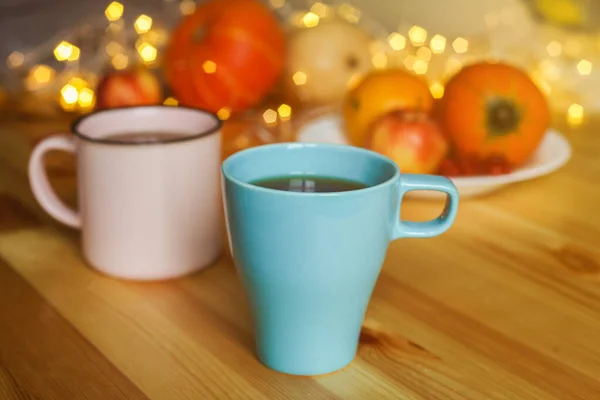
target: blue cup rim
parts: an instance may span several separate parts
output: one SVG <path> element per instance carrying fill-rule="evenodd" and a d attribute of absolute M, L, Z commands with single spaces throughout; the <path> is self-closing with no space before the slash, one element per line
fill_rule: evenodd
<path fill-rule="evenodd" d="M 318 197 L 327 197 L 346 196 L 361 195 L 365 193 L 381 189 L 383 187 L 393 184 L 399 179 L 401 172 L 397 164 L 388 157 L 374 151 L 358 147 L 348 145 L 324 143 L 296 142 L 279 143 L 267 144 L 242 150 L 226 158 L 221 165 L 221 171 L 224 178 L 242 187 L 252 190 L 285 196 Z M 228 165 L 234 163 L 236 159 L 254 153 L 266 151 L 273 149 L 299 149 L 302 148 L 318 148 L 357 154 L 362 153 L 378 159 L 387 163 L 393 167 L 394 173 L 391 177 L 383 182 L 365 188 L 341 192 L 317 192 L 313 193 L 282 191 L 258 186 L 239 180 L 226 171 Z"/>

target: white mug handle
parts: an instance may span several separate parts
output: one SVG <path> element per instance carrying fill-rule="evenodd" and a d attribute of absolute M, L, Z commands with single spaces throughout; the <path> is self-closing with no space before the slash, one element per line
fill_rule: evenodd
<path fill-rule="evenodd" d="M 61 134 L 49 137 L 40 142 L 34 149 L 29 160 L 28 172 L 30 184 L 35 197 L 45 211 L 54 218 L 60 222 L 73 228 L 81 228 L 81 220 L 78 212 L 68 207 L 61 201 L 52 188 L 48 180 L 45 168 L 44 157 L 47 152 L 53 150 L 61 150 L 75 154 L 76 148 L 75 140 L 71 135 Z"/>

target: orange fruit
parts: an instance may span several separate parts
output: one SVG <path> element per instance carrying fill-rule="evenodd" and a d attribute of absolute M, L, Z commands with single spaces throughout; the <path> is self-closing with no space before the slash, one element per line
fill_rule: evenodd
<path fill-rule="evenodd" d="M 459 156 L 474 155 L 483 158 L 496 154 L 504 156 L 510 164 L 518 166 L 527 161 L 538 147 L 550 123 L 550 110 L 545 96 L 524 71 L 509 64 L 480 62 L 465 67 L 447 82 L 440 109 L 440 119 L 455 149 Z"/>
<path fill-rule="evenodd" d="M 419 77 L 401 69 L 388 69 L 373 72 L 367 75 L 354 87 L 348 91 L 344 99 L 342 109 L 345 132 L 348 140 L 352 145 L 364 147 L 368 139 L 370 125 L 379 118 L 392 111 L 412 110 L 429 113 L 433 106 L 433 98 L 425 81 Z"/>

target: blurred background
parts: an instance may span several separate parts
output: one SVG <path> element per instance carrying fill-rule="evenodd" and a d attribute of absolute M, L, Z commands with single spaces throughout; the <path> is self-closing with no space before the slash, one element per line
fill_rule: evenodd
<path fill-rule="evenodd" d="M 221 71 L 208 55 L 199 67 L 173 50 L 187 46 L 181 38 L 173 42 L 174 31 L 181 31 L 184 19 L 204 12 L 206 1 L 182 0 L 127 0 L 113 1 L 37 0 L 1 0 L 0 5 L 0 102 L 1 117 L 7 119 L 41 119 L 72 118 L 97 108 L 141 104 L 191 105 L 210 109 L 229 122 L 226 126 L 226 154 L 260 143 L 293 139 L 297 128 L 316 115 L 338 110 L 349 89 L 362 77 L 378 70 L 401 69 L 425 81 L 435 99 L 442 99 L 447 81 L 464 66 L 477 62 L 504 62 L 524 72 L 546 98 L 552 114 L 573 126 L 581 124 L 586 114 L 595 112 L 600 106 L 595 88 L 600 86 L 600 67 L 599 5 L 597 0 L 434 0 L 408 1 L 360 0 L 338 1 L 288 0 L 259 0 L 278 20 L 287 42 L 287 52 L 281 58 L 283 70 L 272 73 L 278 83 L 252 91 L 260 98 L 238 105 L 227 95 L 212 105 L 206 100 L 220 83 L 207 80 L 206 93 L 186 93 L 185 87 L 202 85 L 188 82 L 204 75 L 218 76 Z M 337 49 L 336 41 L 354 49 L 355 57 L 343 61 L 356 71 L 343 72 L 333 59 L 337 55 L 314 43 L 329 43 Z M 126 73 L 133 74 L 137 90 L 110 78 Z M 252 76 L 235 75 L 234 80 L 251 88 Z M 263 45 L 274 48 L 271 40 L 277 32 L 265 33 Z M 311 29 L 322 33 L 318 40 L 299 32 Z M 183 76 L 178 67 L 191 71 L 187 82 L 173 76 Z M 336 19 L 354 27 L 333 28 Z M 357 66 L 366 56 L 369 67 Z M 251 63 L 258 70 L 261 63 Z"/>

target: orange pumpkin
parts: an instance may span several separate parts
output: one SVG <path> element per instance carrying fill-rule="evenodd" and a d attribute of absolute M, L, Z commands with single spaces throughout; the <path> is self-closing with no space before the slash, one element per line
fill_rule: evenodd
<path fill-rule="evenodd" d="M 392 111 L 421 111 L 427 113 L 431 111 L 433 104 L 433 98 L 426 82 L 419 77 L 401 69 L 386 69 L 372 72 L 361 79 L 357 85 L 346 93 L 343 103 L 343 111 L 345 131 L 350 143 L 357 146 L 366 146 L 370 127 L 378 118 Z"/>
<path fill-rule="evenodd" d="M 496 154 L 503 154 L 512 165 L 520 165 L 529 159 L 538 147 L 550 122 L 550 111 L 545 97 L 525 72 L 507 64 L 482 62 L 465 67 L 449 80 L 446 86 L 444 95 L 440 104 L 440 117 L 447 133 L 458 154 L 464 156 L 475 155 L 483 158 Z"/>
<path fill-rule="evenodd" d="M 231 112 L 238 112 L 256 105 L 261 99 L 276 83 L 283 69 L 285 53 L 285 35 L 276 18 L 269 9 L 257 0 L 210 0 L 197 8 L 194 13 L 184 18 L 173 32 L 165 54 L 164 68 L 166 80 L 181 104 L 210 110 L 214 112 L 225 109 Z"/>

